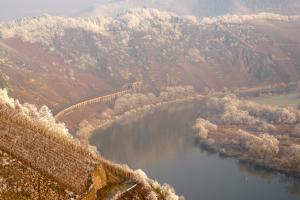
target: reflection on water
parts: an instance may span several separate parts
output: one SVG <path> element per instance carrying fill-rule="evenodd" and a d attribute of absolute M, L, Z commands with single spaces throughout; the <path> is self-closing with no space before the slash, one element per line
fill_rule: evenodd
<path fill-rule="evenodd" d="M 177 154 L 190 148 L 194 141 L 194 138 L 187 134 L 182 133 L 191 133 L 191 128 L 193 124 L 193 120 L 185 120 L 196 118 L 197 114 L 196 112 L 180 112 L 186 109 L 191 111 L 191 106 L 183 106 L 181 109 L 172 107 L 172 108 L 159 113 L 155 111 L 150 114 L 144 116 L 137 119 L 129 119 L 116 124 L 111 128 L 105 131 L 101 131 L 91 139 L 92 144 L 96 145 L 103 156 L 121 163 L 125 163 L 134 168 L 151 165 L 157 162 L 161 159 L 170 158 L 176 158 Z M 175 116 L 174 113 L 182 113 Z"/>
<path fill-rule="evenodd" d="M 197 118 L 197 102 L 191 103 L 183 103 L 166 107 L 160 111 L 156 110 L 148 114 L 133 118 L 130 118 L 115 124 L 106 130 L 98 131 L 91 139 L 91 143 L 97 147 L 103 156 L 119 163 L 127 164 L 132 168 L 136 169 L 141 168 L 152 178 L 160 181 L 169 183 L 176 188 L 177 193 L 182 194 L 189 200 L 197 200 L 201 199 L 210 200 L 219 200 L 223 199 L 238 200 L 264 200 L 268 199 L 277 200 L 292 200 L 300 198 L 300 184 L 299 179 L 296 179 L 258 168 L 248 164 L 238 162 L 233 159 L 228 159 L 222 158 L 215 154 L 199 148 L 199 146 L 194 140 L 192 127 L 195 119 Z"/>
<path fill-rule="evenodd" d="M 292 194 L 297 195 L 300 199 L 300 179 L 298 178 L 293 177 L 284 175 L 276 172 L 274 171 L 267 170 L 260 167 L 257 167 L 253 165 L 246 163 L 240 162 L 239 164 L 239 168 L 240 172 L 242 172 L 251 176 L 255 176 L 259 177 L 263 179 L 269 184 L 276 183 L 276 181 L 278 181 L 282 184 L 286 186 L 287 191 Z"/>

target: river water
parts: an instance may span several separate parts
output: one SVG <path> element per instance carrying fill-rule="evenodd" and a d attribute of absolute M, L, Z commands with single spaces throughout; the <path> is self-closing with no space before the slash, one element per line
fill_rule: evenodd
<path fill-rule="evenodd" d="M 101 154 L 106 158 L 116 162 L 129 165 L 132 169 L 143 169 L 150 178 L 158 180 L 160 182 L 166 182 L 173 186 L 178 194 L 184 195 L 187 200 L 293 200 L 300 199 L 300 181 L 296 179 L 273 172 L 257 168 L 248 164 L 242 163 L 230 158 L 223 158 L 214 153 L 201 149 L 194 138 L 192 128 L 194 121 L 197 117 L 197 102 L 190 103 L 182 103 L 165 107 L 159 110 L 157 109 L 147 114 L 127 118 L 116 123 L 106 130 L 98 130 L 91 139 L 91 143 L 96 146 Z"/>

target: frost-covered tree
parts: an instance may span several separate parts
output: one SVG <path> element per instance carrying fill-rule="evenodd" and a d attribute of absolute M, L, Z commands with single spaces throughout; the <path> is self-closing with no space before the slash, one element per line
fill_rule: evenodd
<path fill-rule="evenodd" d="M 161 88 L 160 94 L 160 98 L 163 100 L 172 99 L 176 98 L 190 95 L 194 93 L 194 88 L 191 86 L 175 86 L 171 87 L 165 87 Z"/>
<path fill-rule="evenodd" d="M 76 135 L 80 140 L 82 144 L 83 142 L 86 146 L 88 140 L 91 133 L 91 132 L 95 130 L 95 127 L 88 122 L 87 120 L 83 120 L 83 121 L 79 123 L 79 127 L 77 133 L 76 131 Z"/>
<path fill-rule="evenodd" d="M 101 114 L 100 118 L 102 119 L 109 120 L 113 118 L 115 114 L 113 110 L 109 108 L 106 108 Z"/>
<path fill-rule="evenodd" d="M 220 123 L 229 124 L 245 124 L 252 125 L 264 121 L 268 123 L 279 123 L 294 124 L 300 121 L 300 112 L 293 108 L 284 108 L 273 106 L 265 105 L 261 105 L 257 103 L 245 100 L 238 99 L 235 95 L 226 95 L 221 97 L 209 96 L 205 97 L 204 101 L 203 112 L 204 113 L 216 114 L 220 115 Z"/>
<path fill-rule="evenodd" d="M 249 112 L 244 110 L 240 110 L 236 107 L 232 106 L 232 107 L 227 106 L 225 111 L 221 116 L 221 121 L 225 124 L 236 124 L 234 125 L 243 124 L 253 125 L 256 124 L 258 121 L 258 119 L 257 119 L 252 116 L 250 116 Z"/>
<path fill-rule="evenodd" d="M 273 136 L 265 133 L 257 136 L 249 133 L 243 130 L 239 130 L 237 133 L 240 137 L 240 143 L 242 147 L 246 150 L 252 155 L 262 159 L 273 159 L 279 152 L 279 141 Z"/>
<path fill-rule="evenodd" d="M 200 118 L 198 118 L 194 126 L 194 128 L 197 132 L 197 134 L 200 138 L 201 139 L 208 139 L 209 137 L 209 131 L 212 131 L 217 130 L 218 127 L 214 124 L 210 122 L 207 120 Z"/>
<path fill-rule="evenodd" d="M 294 144 L 289 147 L 289 151 L 288 151 L 290 155 L 289 162 L 290 160 L 289 164 L 290 163 L 289 165 L 293 168 L 299 169 L 300 167 L 300 145 Z"/>
<path fill-rule="evenodd" d="M 300 124 L 296 124 L 298 125 L 295 125 L 294 129 L 291 135 L 295 136 L 296 137 L 300 137 Z"/>
<path fill-rule="evenodd" d="M 127 94 L 119 98 L 115 101 L 114 110 L 113 108 L 114 113 L 119 114 L 123 113 L 126 111 L 147 105 L 150 105 L 155 104 L 159 102 L 168 101 L 176 99 L 185 98 L 190 95 L 194 94 L 194 88 L 191 86 L 175 86 L 173 87 L 165 87 L 161 89 L 159 96 L 156 96 L 152 93 L 145 94 L 139 93 L 137 93 Z"/>
<path fill-rule="evenodd" d="M 166 184 L 161 185 L 156 181 L 151 181 L 151 186 L 154 190 L 156 192 L 164 199 L 169 200 L 184 200 L 184 197 L 180 197 L 176 195 L 175 191 L 170 185 Z"/>
<path fill-rule="evenodd" d="M 28 103 L 22 104 L 19 101 L 9 97 L 6 89 L 0 89 L 0 104 L 2 104 L 14 109 L 18 111 L 19 115 L 27 117 L 34 122 L 40 125 L 50 131 L 57 133 L 59 133 L 61 136 L 72 137 L 65 125 L 66 124 L 60 123 L 56 123 L 55 119 L 52 114 L 50 109 L 46 106 L 43 106 L 39 109 L 34 105 Z"/>
<path fill-rule="evenodd" d="M 276 127 L 272 124 L 269 123 L 265 121 L 260 121 L 262 122 L 259 122 L 255 128 L 256 131 L 263 132 L 268 132 L 275 131 L 276 129 Z"/>

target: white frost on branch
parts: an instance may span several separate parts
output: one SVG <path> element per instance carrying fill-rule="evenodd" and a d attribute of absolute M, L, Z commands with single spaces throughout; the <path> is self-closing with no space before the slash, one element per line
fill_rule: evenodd
<path fill-rule="evenodd" d="M 169 185 L 167 184 L 160 185 L 162 184 L 160 184 L 156 181 L 151 181 L 151 186 L 154 190 L 156 192 L 162 196 L 164 198 L 162 199 L 171 200 L 184 200 L 184 198 L 182 197 L 177 196 L 174 189 Z"/>
<path fill-rule="evenodd" d="M 6 89 L 0 89 L 0 103 L 10 107 L 10 108 L 14 109 L 19 112 L 20 115 L 27 117 L 30 119 L 43 127 L 47 127 L 48 131 L 52 131 L 60 134 L 67 137 L 72 137 L 68 130 L 63 123 L 56 123 L 55 119 L 52 114 L 50 109 L 46 106 L 43 106 L 39 109 L 34 105 L 28 103 L 22 104 L 19 101 L 9 97 L 9 96 Z"/>
<path fill-rule="evenodd" d="M 198 118 L 194 126 L 194 128 L 197 132 L 197 133 L 201 140 L 202 139 L 208 139 L 209 135 L 209 131 L 212 131 L 217 130 L 218 126 L 212 123 L 207 120 L 200 118 Z"/>
<path fill-rule="evenodd" d="M 113 108 L 114 113 L 119 114 L 124 112 L 130 110 L 148 105 L 152 105 L 157 103 L 159 102 L 168 101 L 176 99 L 185 98 L 194 93 L 194 88 L 191 86 L 175 86 L 171 87 L 167 87 L 161 88 L 161 90 L 159 96 L 156 96 L 152 93 L 145 94 L 139 93 L 127 94 L 119 98 L 115 101 L 114 110 Z"/>
<path fill-rule="evenodd" d="M 238 99 L 235 95 L 227 95 L 223 97 L 216 97 L 212 96 L 205 97 L 203 112 L 202 110 L 203 116 L 205 113 L 216 114 L 220 116 L 220 117 L 218 122 L 229 125 L 232 124 L 239 125 L 237 124 L 252 125 L 257 124 L 263 122 L 274 124 L 279 123 L 294 124 L 300 122 L 300 112 L 293 108 L 284 108 L 273 106 L 265 105 L 261 105 L 257 103 L 245 100 Z"/>
<path fill-rule="evenodd" d="M 256 131 L 263 132 L 268 132 L 275 131 L 276 129 L 276 127 L 272 124 L 269 123 L 265 121 L 261 121 L 263 122 L 259 122 L 256 127 Z"/>
<path fill-rule="evenodd" d="M 271 159 L 279 153 L 279 141 L 273 136 L 266 133 L 258 135 L 258 136 L 249 133 L 243 130 L 238 130 L 237 133 L 240 137 L 240 143 L 243 148 L 244 148 L 253 155 L 263 159 Z"/>
<path fill-rule="evenodd" d="M 296 137 L 300 137 L 300 124 L 296 124 L 292 133 L 292 135 Z"/>
<path fill-rule="evenodd" d="M 107 29 L 107 25 L 111 22 L 111 18 L 75 18 L 67 18 L 55 16 L 45 15 L 44 16 L 31 18 L 24 18 L 20 20 L 16 20 L 5 24 L 0 24 L 0 30 L 2 37 L 6 38 L 19 37 L 24 41 L 33 43 L 38 42 L 45 44 L 50 45 L 53 39 L 57 36 L 62 36 L 65 34 L 65 30 L 70 29 L 81 29 L 95 33 L 101 34 L 105 33 Z"/>
<path fill-rule="evenodd" d="M 293 165 L 290 167 L 298 169 L 300 168 L 300 145 L 296 144 L 292 144 L 289 148 L 288 150 L 289 154 L 289 160 L 291 165 Z"/>

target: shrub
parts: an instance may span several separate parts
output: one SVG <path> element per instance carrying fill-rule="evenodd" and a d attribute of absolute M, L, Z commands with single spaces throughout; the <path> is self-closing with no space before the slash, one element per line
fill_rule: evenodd
<path fill-rule="evenodd" d="M 289 147 L 289 151 L 288 151 L 290 154 L 289 161 L 290 159 L 290 167 L 295 168 L 300 168 L 300 145 L 294 144 Z"/>
<path fill-rule="evenodd" d="M 29 118 L 42 127 L 44 127 L 53 132 L 58 133 L 62 136 L 68 137 L 72 138 L 72 136 L 69 132 L 64 123 L 56 123 L 55 119 L 52 114 L 50 109 L 46 106 L 43 106 L 39 109 L 34 105 L 26 103 L 22 105 L 19 101 L 9 97 L 6 89 L 0 89 L 0 103 L 10 107 L 16 110 L 20 116 L 24 116 Z"/>
<path fill-rule="evenodd" d="M 249 133 L 243 130 L 239 130 L 237 133 L 240 137 L 240 143 L 243 148 L 253 155 L 258 157 L 259 158 L 267 159 L 271 159 L 278 154 L 279 150 L 279 142 L 275 137 L 265 133 L 258 136 Z"/>
<path fill-rule="evenodd" d="M 156 181 L 152 181 L 151 184 L 151 186 L 154 190 L 156 192 L 162 197 L 164 198 L 162 199 L 171 200 L 184 200 L 184 198 L 182 197 L 177 196 L 175 193 L 175 191 L 170 185 L 166 184 L 161 185 Z"/>
<path fill-rule="evenodd" d="M 227 107 L 225 111 L 221 116 L 221 122 L 227 125 L 233 124 L 235 125 L 242 124 L 253 125 L 257 123 L 258 121 L 257 119 L 251 116 L 250 116 L 248 111 L 240 110 L 236 107 Z"/>
<path fill-rule="evenodd" d="M 256 131 L 262 132 L 266 132 L 275 131 L 276 129 L 276 127 L 272 124 L 269 123 L 265 121 L 260 122 L 258 125 L 257 125 L 255 129 L 256 129 Z"/>
<path fill-rule="evenodd" d="M 297 126 L 296 124 L 292 133 L 292 135 L 296 137 L 300 137 L 300 124 L 297 124 Z"/>
<path fill-rule="evenodd" d="M 216 114 L 220 115 L 220 123 L 227 124 L 244 124 L 251 125 L 256 124 L 262 121 L 270 123 L 281 123 L 292 124 L 296 123 L 300 121 L 300 113 L 298 110 L 291 108 L 282 108 L 274 106 L 262 105 L 250 101 L 238 99 L 235 95 L 231 95 L 220 96 L 222 97 L 214 96 L 209 96 L 204 98 L 203 114 L 204 113 Z"/>
<path fill-rule="evenodd" d="M 208 139 L 209 133 L 209 131 L 216 130 L 217 128 L 217 126 L 216 125 L 212 123 L 207 120 L 200 118 L 198 118 L 194 126 L 194 128 L 197 132 L 197 134 L 200 138 L 201 139 Z"/>

